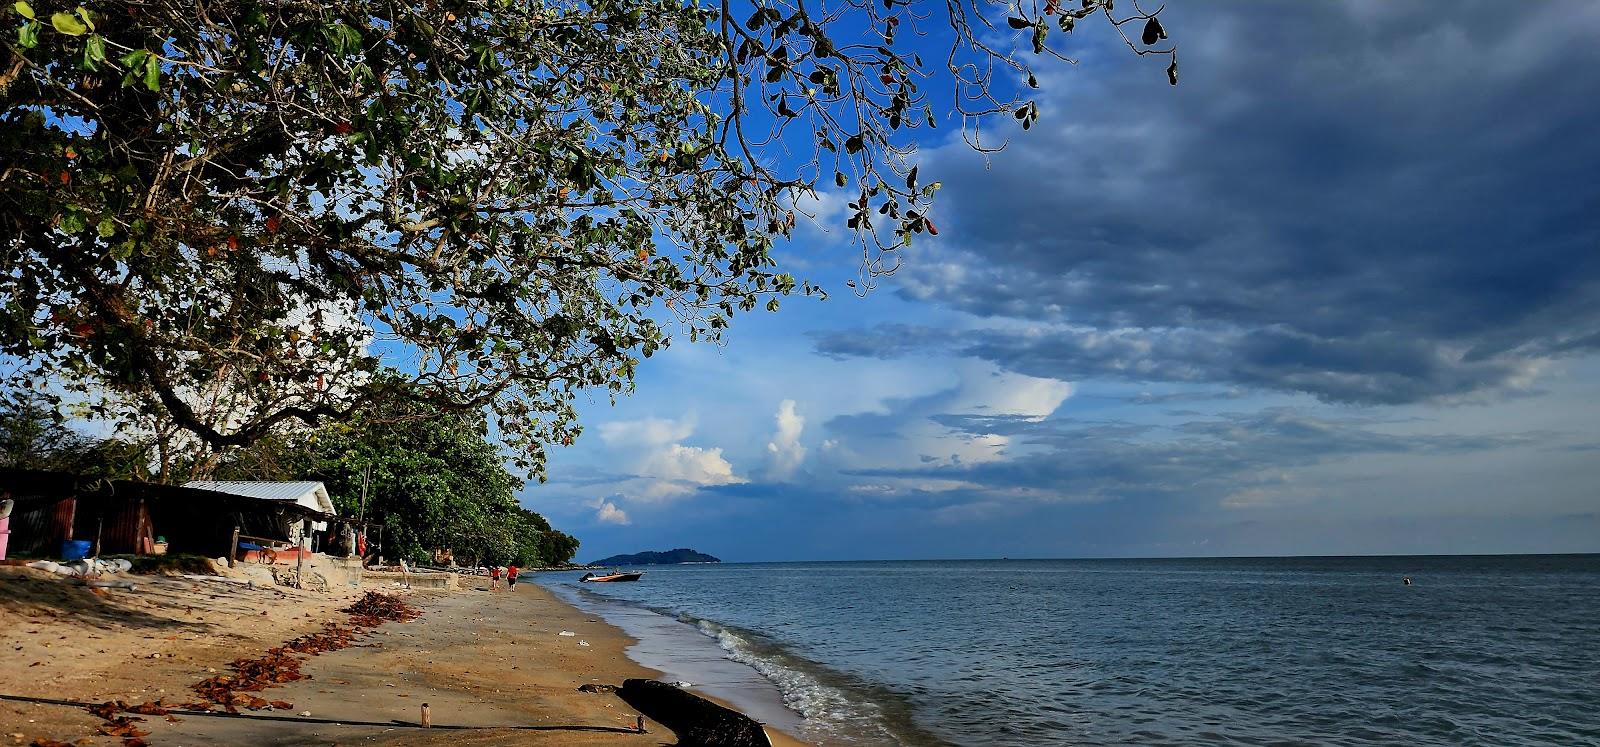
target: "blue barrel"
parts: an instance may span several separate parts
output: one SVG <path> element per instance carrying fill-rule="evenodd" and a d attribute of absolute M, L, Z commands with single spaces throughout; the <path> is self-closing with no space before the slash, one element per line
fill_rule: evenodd
<path fill-rule="evenodd" d="M 61 554 L 64 560 L 74 560 L 86 558 L 90 553 L 92 549 L 92 542 L 85 540 L 67 540 L 63 542 Z"/>

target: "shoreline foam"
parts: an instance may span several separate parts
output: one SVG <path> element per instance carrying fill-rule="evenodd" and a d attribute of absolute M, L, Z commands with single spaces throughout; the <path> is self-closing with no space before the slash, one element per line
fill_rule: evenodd
<path fill-rule="evenodd" d="M 638 641 L 627 649 L 629 656 L 642 665 L 663 672 L 667 680 L 685 680 L 693 684 L 692 691 L 724 703 L 770 725 L 815 744 L 861 747 L 947 744 L 916 724 L 906 703 L 892 694 L 805 658 L 760 633 L 676 610 L 661 608 L 548 579 L 542 584 L 566 601 L 602 617 Z"/>

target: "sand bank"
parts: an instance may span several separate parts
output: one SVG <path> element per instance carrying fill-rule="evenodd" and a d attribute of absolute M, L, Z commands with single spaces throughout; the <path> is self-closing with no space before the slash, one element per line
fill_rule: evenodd
<path fill-rule="evenodd" d="M 646 719 L 646 734 L 629 733 L 639 716 L 613 694 L 579 692 L 583 684 L 620 684 L 625 678 L 657 676 L 625 656 L 631 640 L 612 626 L 561 601 L 535 584 L 522 584 L 513 592 L 490 593 L 486 581 L 469 580 L 463 590 L 410 592 L 405 600 L 425 613 L 411 622 L 385 624 L 366 635 L 358 646 L 310 657 L 300 669 L 310 678 L 263 691 L 261 697 L 294 704 L 287 710 L 248 711 L 240 719 L 181 715 L 177 723 L 155 716 L 140 724 L 151 745 L 246 743 L 257 745 L 374 744 L 658 745 L 674 741 L 670 731 Z M 195 699 L 189 685 L 228 669 L 228 663 L 345 619 L 338 610 L 359 595 L 353 588 L 315 592 L 163 577 L 132 577 L 140 591 L 92 591 L 26 569 L 0 568 L 0 623 L 11 665 L 0 667 L 0 693 L 67 700 L 183 703 Z M 0 701 L 0 739 L 22 745 L 41 738 L 111 745 L 121 740 L 94 734 L 103 721 L 79 709 L 60 706 Z M 415 729 L 424 702 L 429 703 L 434 730 Z M 778 743 L 795 744 L 780 734 L 772 734 Z"/>

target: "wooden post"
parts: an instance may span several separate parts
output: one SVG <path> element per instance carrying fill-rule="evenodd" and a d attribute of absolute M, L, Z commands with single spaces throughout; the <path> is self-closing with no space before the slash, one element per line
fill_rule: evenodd
<path fill-rule="evenodd" d="M 365 508 L 367 500 L 368 485 L 370 478 L 370 462 L 364 467 L 360 503 L 358 514 L 358 522 L 364 524 Z"/>
<path fill-rule="evenodd" d="M 298 543 L 297 552 L 296 581 L 296 588 L 304 588 L 302 575 L 305 556 L 309 548 L 310 543 L 308 537 L 310 521 L 306 519 L 301 519 L 301 531 Z"/>
<path fill-rule="evenodd" d="M 138 555 L 146 554 L 146 545 L 144 540 L 146 509 L 145 498 L 140 498 L 136 510 L 135 554 Z M 99 551 L 99 539 L 97 535 L 96 553 L 98 557 Z"/>
<path fill-rule="evenodd" d="M 239 526 L 235 525 L 232 532 L 229 555 L 227 561 L 230 568 L 235 567 L 238 550 L 240 530 Z"/>
<path fill-rule="evenodd" d="M 428 703 L 423 703 L 421 706 L 421 726 L 424 728 L 431 728 L 431 711 Z"/>
<path fill-rule="evenodd" d="M 645 733 L 644 720 L 642 715 L 636 715 L 636 728 L 637 732 L 642 734 Z"/>

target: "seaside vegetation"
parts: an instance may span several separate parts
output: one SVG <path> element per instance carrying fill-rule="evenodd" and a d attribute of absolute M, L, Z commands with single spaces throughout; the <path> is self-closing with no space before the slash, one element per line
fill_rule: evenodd
<path fill-rule="evenodd" d="M 221 463 L 213 465 L 202 454 L 191 458 L 201 463 L 171 465 L 168 476 L 180 482 L 196 475 L 222 480 L 316 480 L 324 482 L 340 514 L 381 525 L 385 557 L 427 562 L 436 548 L 452 548 L 459 564 L 519 564 L 529 568 L 570 563 L 579 540 L 553 528 L 543 516 L 520 506 L 515 496 L 524 481 L 506 469 L 503 455 L 490 439 L 482 415 L 437 412 L 408 401 L 392 403 L 404 412 L 364 410 L 341 421 L 260 441 L 249 447 L 231 450 Z M 160 478 L 152 472 L 153 439 L 122 435 L 99 438 L 84 434 L 35 397 L 0 398 L 0 467 L 60 471 L 94 478 L 148 480 Z M 367 479 L 367 501 L 362 505 L 362 479 Z"/>
<path fill-rule="evenodd" d="M 429 563 L 434 549 L 450 549 L 458 565 L 517 564 L 526 567 L 561 565 L 570 562 L 578 547 L 577 538 L 553 528 L 543 516 L 520 506 L 516 497 L 525 480 L 506 469 L 505 455 L 489 437 L 486 418 L 480 413 L 440 411 L 404 397 L 377 402 L 345 418 L 311 429 L 269 438 L 236 450 L 214 471 L 215 479 L 309 479 L 323 481 L 342 516 L 360 516 L 383 527 L 384 555 Z M 364 480 L 366 501 L 362 503 Z"/>
<path fill-rule="evenodd" d="M 0 393 L 0 468 L 52 471 L 109 479 L 151 480 L 148 445 L 119 437 L 96 438 L 70 426 L 67 418 L 47 402 L 27 391 Z"/>
<path fill-rule="evenodd" d="M 0 9 L 0 349 L 4 381 L 62 407 L 185 445 L 153 456 L 163 480 L 196 451 L 217 467 L 231 450 L 387 411 L 395 398 L 489 429 L 517 471 L 543 480 L 546 447 L 571 444 L 581 431 L 573 401 L 583 392 L 628 392 L 640 362 L 677 340 L 719 341 L 733 316 L 821 289 L 778 268 L 771 250 L 825 201 L 837 201 L 860 254 L 860 293 L 900 265 L 897 251 L 938 229 L 928 214 L 939 183 L 917 169 L 914 146 L 939 124 L 954 124 L 973 147 L 992 151 L 1010 127 L 1035 125 L 1037 70 L 1067 61 L 1077 35 L 1106 33 L 1177 83 L 1177 56 L 1158 15 L 1130 0 L 1050 0 L 1011 6 L 920 0 L 849 0 L 826 9 L 788 0 L 607 0 L 519 3 L 494 0 L 289 2 L 284 0 L 18 0 Z"/>

